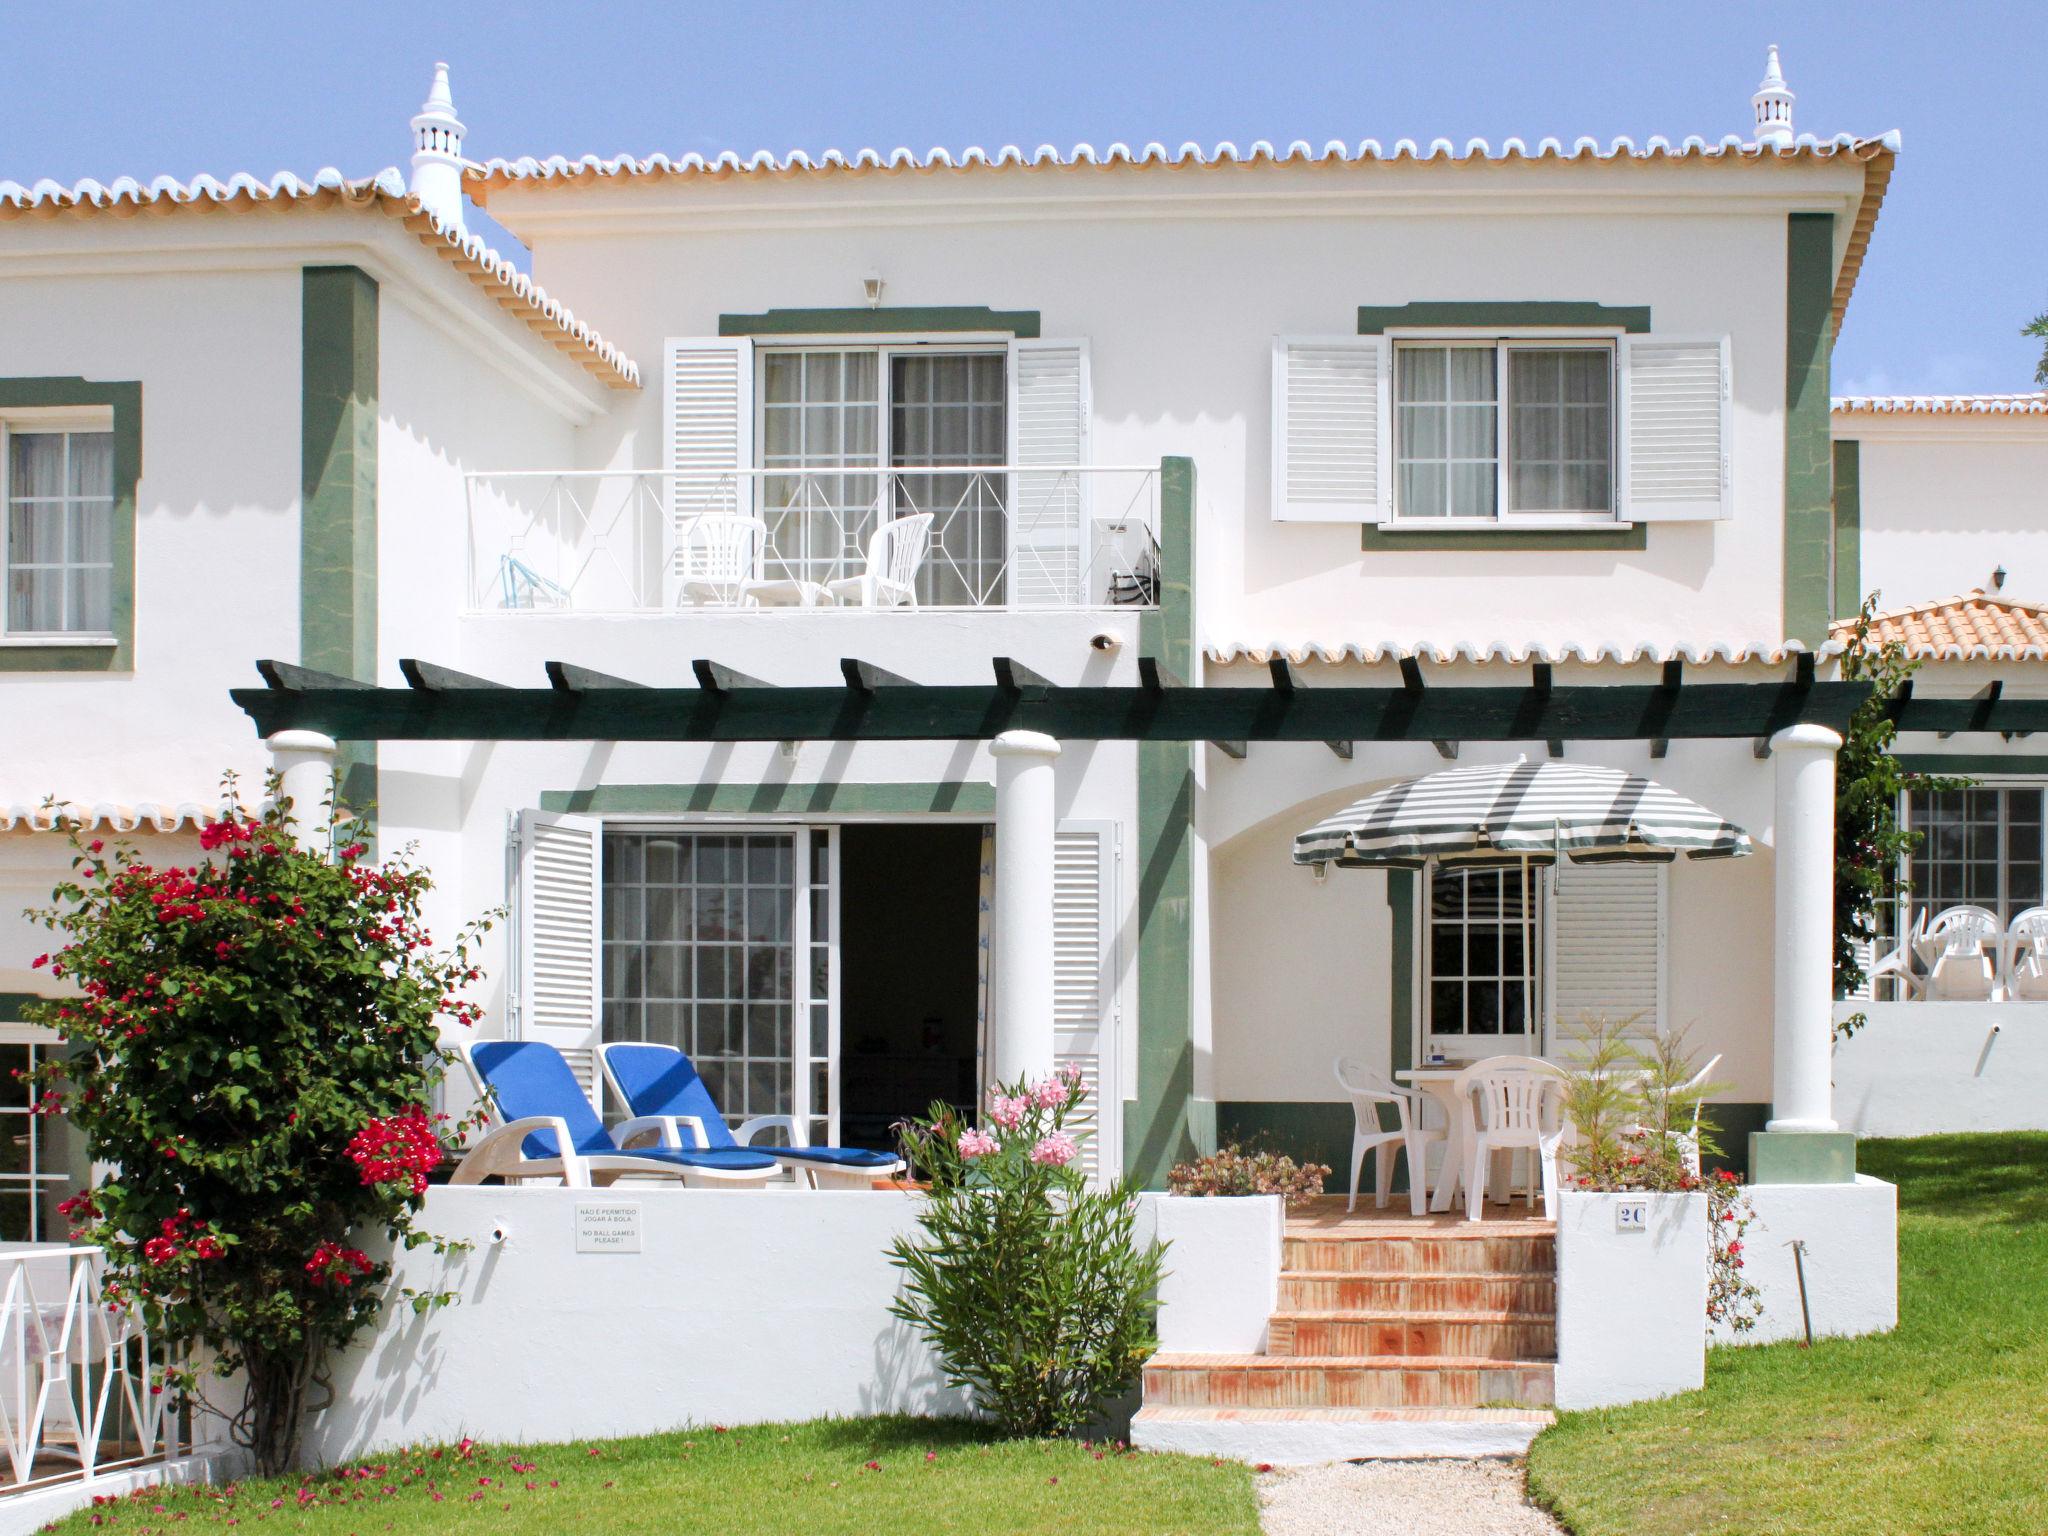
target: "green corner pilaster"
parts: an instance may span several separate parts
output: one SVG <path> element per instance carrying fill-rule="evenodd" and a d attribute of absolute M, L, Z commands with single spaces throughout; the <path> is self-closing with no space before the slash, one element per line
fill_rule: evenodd
<path fill-rule="evenodd" d="M 1830 364 L 1834 270 L 1834 215 L 1797 212 L 1788 216 L 1787 260 L 1783 603 L 1785 638 L 1816 645 L 1826 641 L 1832 595 L 1830 573 L 1834 529 L 1832 456 L 1830 446 Z"/>
<path fill-rule="evenodd" d="M 1415 927 L 1415 895 L 1417 875 L 1413 870 L 1390 869 L 1386 873 L 1386 898 L 1389 911 L 1390 931 L 1390 1074 L 1396 1074 L 1414 1067 L 1413 1055 Z"/>
<path fill-rule="evenodd" d="M 1833 442 L 1833 587 L 1833 617 L 1837 620 L 1852 617 L 1860 610 L 1863 595 L 1860 580 L 1860 443 L 1854 439 Z"/>
<path fill-rule="evenodd" d="M 300 664 L 373 683 L 377 676 L 378 570 L 377 467 L 379 290 L 376 281 L 355 266 L 314 266 L 302 272 Z M 377 764 L 375 742 L 343 742 L 337 763 L 338 792 L 345 803 L 371 814 L 376 800 Z"/>
<path fill-rule="evenodd" d="M 110 536 L 110 586 L 109 631 L 116 643 L 91 645 L 56 643 L 0 648 L 0 671 L 129 672 L 135 667 L 134 648 L 138 486 L 142 468 L 142 384 L 138 381 L 97 381 L 61 376 L 0 378 L 0 409 L 41 408 L 90 408 L 110 412 L 113 441 L 113 502 Z"/>
<path fill-rule="evenodd" d="M 1196 787 L 1191 746 L 1185 742 L 1143 741 L 1137 747 L 1138 831 L 1136 857 L 1139 980 L 1137 1094 L 1124 1138 L 1126 1171 L 1141 1188 L 1164 1189 L 1170 1169 L 1202 1142 L 1214 1146 L 1213 1105 L 1199 1110 L 1194 1095 L 1192 948 L 1192 848 Z M 1194 680 L 1194 607 L 1195 469 L 1191 458 L 1165 458 L 1160 465 L 1161 603 L 1140 617 L 1141 650 L 1184 679 Z"/>

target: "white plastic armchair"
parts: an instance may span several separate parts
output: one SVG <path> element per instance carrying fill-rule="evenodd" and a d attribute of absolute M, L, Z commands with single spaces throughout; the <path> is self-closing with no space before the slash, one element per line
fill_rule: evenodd
<path fill-rule="evenodd" d="M 1490 1158 L 1497 1152 L 1523 1149 L 1535 1152 L 1547 1216 L 1556 1219 L 1559 1181 L 1557 1158 L 1564 1131 L 1561 1110 L 1565 1076 L 1556 1066 L 1537 1057 L 1497 1056 L 1474 1063 L 1459 1073 L 1453 1086 L 1460 1111 L 1470 1116 L 1465 1181 L 1468 1220 L 1482 1220 Z M 1538 1178 L 1528 1184 L 1528 1204 L 1533 1208 Z"/>
<path fill-rule="evenodd" d="M 2009 997 L 2033 1001 L 2048 1000 L 2048 906 L 2025 909 L 2014 918 L 2008 929 L 2008 958 L 2005 970 L 2006 990 Z"/>
<path fill-rule="evenodd" d="M 1364 1159 L 1369 1152 L 1376 1153 L 1375 1209 L 1385 1209 L 1390 1198 L 1395 1155 L 1405 1151 L 1408 1161 L 1409 1197 L 1412 1215 L 1421 1216 L 1425 1210 L 1426 1146 L 1431 1139 L 1442 1139 L 1444 1132 L 1420 1125 L 1422 1096 L 1413 1090 L 1402 1088 L 1354 1058 L 1340 1058 L 1334 1063 L 1337 1081 L 1351 1100 L 1354 1113 L 1349 1211 L 1355 1210 Z M 1383 1129 L 1378 1113 L 1379 1104 L 1392 1104 L 1396 1114 L 1396 1129 Z"/>
<path fill-rule="evenodd" d="M 1930 998 L 1949 1001 L 1990 1001 L 2000 974 L 1993 952 L 2002 927 L 1996 914 L 1981 906 L 1961 905 L 1944 909 L 1930 921 L 1921 943 L 1923 951 L 1934 953 L 1926 992 Z"/>
<path fill-rule="evenodd" d="M 706 516 L 698 518 L 687 527 L 678 551 L 680 597 L 687 603 L 708 606 L 736 606 L 749 601 L 748 589 L 759 579 L 766 534 L 765 522 L 757 518 L 733 516 Z"/>
<path fill-rule="evenodd" d="M 834 601 L 868 607 L 917 607 L 915 579 L 929 551 L 933 515 L 927 513 L 896 518 L 882 523 L 869 538 L 864 573 L 826 583 L 826 590 Z"/>
<path fill-rule="evenodd" d="M 1892 950 L 1874 959 L 1865 970 L 1872 1000 L 1879 1000 L 1878 983 L 1889 980 L 1893 984 L 1895 996 L 1910 1000 L 1924 993 L 1926 979 L 1915 968 L 1926 933 L 1928 913 L 1924 907 L 1916 910 L 1908 929 Z"/>

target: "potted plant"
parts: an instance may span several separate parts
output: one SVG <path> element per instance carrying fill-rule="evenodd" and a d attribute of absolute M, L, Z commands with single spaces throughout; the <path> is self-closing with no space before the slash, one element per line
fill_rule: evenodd
<path fill-rule="evenodd" d="M 1704 1174 L 1703 1160 L 1718 1153 L 1700 1106 L 1718 1086 L 1701 1080 L 1680 1031 L 1643 1041 L 1630 1040 L 1623 1028 L 1602 1021 L 1581 1032 L 1579 1060 L 1566 1075 L 1563 1108 L 1577 1136 L 1565 1150 L 1557 1235 L 1558 1405 L 1569 1408 L 1606 1406 L 1698 1388 L 1704 1381 L 1706 1323 L 1720 1319 L 1739 1332 L 1755 1324 L 1757 1290 L 1742 1277 L 1742 1237 L 1749 1216 L 1740 1185 L 1730 1173 Z"/>

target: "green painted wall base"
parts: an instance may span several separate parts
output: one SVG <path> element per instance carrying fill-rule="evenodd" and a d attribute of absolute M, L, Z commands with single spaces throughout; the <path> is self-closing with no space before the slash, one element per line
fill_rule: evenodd
<path fill-rule="evenodd" d="M 1702 1122 L 1710 1131 L 1712 1141 L 1720 1147 L 1720 1153 L 1706 1158 L 1703 1163 L 1709 1172 L 1727 1168 L 1740 1175 L 1746 1174 L 1752 1136 L 1762 1131 L 1770 1116 L 1770 1106 L 1767 1102 L 1747 1101 L 1710 1101 L 1703 1108 Z"/>
<path fill-rule="evenodd" d="M 1853 1184 L 1856 1172 L 1855 1135 L 1849 1132 L 1780 1132 L 1758 1131 L 1750 1136 L 1749 1181 L 1755 1184 Z"/>

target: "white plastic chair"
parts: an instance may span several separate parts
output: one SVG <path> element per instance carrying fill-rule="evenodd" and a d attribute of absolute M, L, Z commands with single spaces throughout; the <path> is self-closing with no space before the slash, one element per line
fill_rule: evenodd
<path fill-rule="evenodd" d="M 1475 1063 L 1460 1072 L 1454 1084 L 1459 1110 L 1470 1117 L 1467 1140 L 1468 1160 L 1465 1176 L 1468 1220 L 1481 1221 L 1491 1156 L 1501 1151 L 1528 1150 L 1536 1154 L 1547 1217 L 1556 1219 L 1559 1182 L 1557 1156 L 1563 1133 L 1561 1111 L 1564 1077 L 1559 1068 L 1538 1058 L 1523 1056 L 1497 1056 Z M 1537 1179 L 1529 1181 L 1528 1202 L 1533 1209 Z"/>
<path fill-rule="evenodd" d="M 2048 1000 L 2048 907 L 2033 907 L 2023 911 L 2014 918 L 2008 929 L 2008 959 L 2004 970 L 2007 996 L 2028 1000 Z"/>
<path fill-rule="evenodd" d="M 1908 930 L 1893 949 L 1872 961 L 1865 969 L 1872 1001 L 1881 1001 L 1878 991 L 1879 982 L 1890 980 L 1893 984 L 1895 996 L 1911 1001 L 1925 991 L 1925 978 L 1915 970 L 1915 963 L 1920 954 L 1926 931 L 1928 913 L 1924 907 L 1916 910 Z"/>
<path fill-rule="evenodd" d="M 915 578 L 929 552 L 932 514 L 917 514 L 884 521 L 869 538 L 865 570 L 861 575 L 829 581 L 824 589 L 836 603 L 852 603 L 865 607 L 916 607 Z"/>
<path fill-rule="evenodd" d="M 1999 970 L 1986 946 L 1994 945 L 2002 929 L 1996 914 L 1981 906 L 1961 905 L 1943 910 L 1932 919 L 1921 942 L 1923 951 L 1935 953 L 1927 985 L 1928 997 L 1948 1001 L 1987 1001 L 1992 998 Z"/>
<path fill-rule="evenodd" d="M 680 596 L 690 603 L 714 606 L 737 606 L 747 601 L 746 589 L 758 579 L 766 533 L 765 524 L 758 518 L 730 516 L 698 517 L 686 530 L 680 549 Z"/>
<path fill-rule="evenodd" d="M 1375 1208 L 1384 1209 L 1389 1201 L 1396 1153 L 1407 1153 L 1411 1215 L 1424 1216 L 1427 1196 L 1425 1175 L 1427 1142 L 1443 1138 L 1445 1132 L 1420 1125 L 1422 1094 L 1399 1087 L 1355 1058 L 1339 1058 L 1335 1063 L 1335 1077 L 1353 1104 L 1354 1120 L 1348 1212 L 1355 1211 L 1360 1175 L 1367 1152 L 1376 1152 Z M 1395 1106 L 1397 1129 L 1382 1129 L 1376 1107 L 1384 1102 Z"/>
<path fill-rule="evenodd" d="M 1678 1145 L 1682 1168 L 1697 1177 L 1701 1172 L 1699 1125 L 1703 1104 L 1696 1097 L 1693 1102 L 1690 1129 L 1670 1132 L 1671 1137 Z M 1711 1075 L 1722 1059 L 1722 1054 L 1716 1053 L 1683 1086 L 1683 1092 L 1697 1092 L 1711 1080 Z M 1638 1124 L 1625 1127 L 1624 1134 L 1647 1135 L 1650 1127 Z"/>

